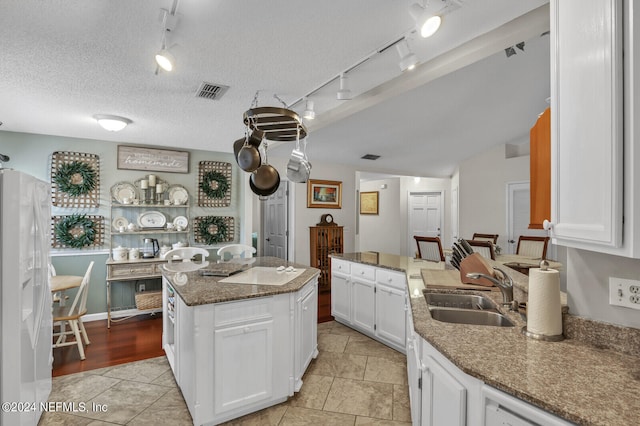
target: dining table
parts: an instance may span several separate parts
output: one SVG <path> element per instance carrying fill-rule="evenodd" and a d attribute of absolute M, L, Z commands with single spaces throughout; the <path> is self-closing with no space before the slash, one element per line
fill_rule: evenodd
<path fill-rule="evenodd" d="M 57 300 L 60 304 L 60 306 L 65 306 L 65 291 L 74 288 L 78 288 L 81 284 L 84 277 L 83 276 L 67 275 L 54 275 L 50 277 L 50 288 L 51 292 L 54 296 L 54 301 L 56 301 L 56 294 L 57 296 Z"/>

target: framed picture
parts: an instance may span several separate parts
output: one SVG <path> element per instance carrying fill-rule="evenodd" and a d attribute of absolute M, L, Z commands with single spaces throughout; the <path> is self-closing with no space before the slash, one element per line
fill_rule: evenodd
<path fill-rule="evenodd" d="M 189 173 L 189 152 L 129 146 L 118 145 L 117 160 L 117 169 L 124 169 L 178 173 Z"/>
<path fill-rule="evenodd" d="M 377 215 L 379 214 L 378 210 L 379 206 L 379 191 L 373 191 L 371 192 L 360 192 L 360 214 L 364 214 Z"/>
<path fill-rule="evenodd" d="M 341 208 L 342 188 L 342 181 L 317 180 L 308 180 L 307 185 L 307 208 L 328 208 L 339 209 Z"/>

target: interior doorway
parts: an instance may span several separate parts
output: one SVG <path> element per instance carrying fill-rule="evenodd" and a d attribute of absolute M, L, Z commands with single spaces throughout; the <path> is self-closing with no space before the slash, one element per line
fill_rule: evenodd
<path fill-rule="evenodd" d="M 409 192 L 408 201 L 408 236 L 407 240 L 408 244 L 407 256 L 413 257 L 417 249 L 416 243 L 413 237 L 417 235 L 443 238 L 442 231 L 444 227 L 443 214 L 444 209 L 443 207 L 444 195 L 442 191 L 431 191 L 427 192 Z M 442 241 L 444 247 L 446 242 Z"/>
<path fill-rule="evenodd" d="M 518 240 L 521 235 L 536 236 L 547 236 L 547 230 L 528 229 L 530 217 L 530 185 L 529 181 L 521 181 L 519 182 L 507 182 L 507 244 L 506 253 L 515 254 Z"/>
<path fill-rule="evenodd" d="M 280 185 L 277 191 L 262 202 L 261 215 L 261 223 L 263 256 L 271 256 L 281 258 L 286 260 L 288 258 L 289 210 L 288 181 L 281 181 Z"/>

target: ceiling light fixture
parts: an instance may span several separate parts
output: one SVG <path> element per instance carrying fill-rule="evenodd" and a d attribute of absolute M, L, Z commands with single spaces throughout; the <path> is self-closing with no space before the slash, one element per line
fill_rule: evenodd
<path fill-rule="evenodd" d="M 418 3 L 413 3 L 410 7 L 409 11 L 411 15 L 416 22 L 416 28 L 423 38 L 427 38 L 436 33 L 440 26 L 442 21 L 441 17 L 426 10 L 426 8 Z"/>
<path fill-rule="evenodd" d="M 306 119 L 311 120 L 315 119 L 314 102 L 311 100 L 306 99 L 306 106 L 305 110 L 303 114 L 303 118 Z"/>
<path fill-rule="evenodd" d="M 112 115 L 107 115 L 99 114 L 93 116 L 96 120 L 100 126 L 106 130 L 116 132 L 124 129 L 127 125 L 132 123 L 131 120 L 123 117 Z"/>
<path fill-rule="evenodd" d="M 163 43 L 162 49 L 156 53 L 155 58 L 156 62 L 160 67 L 166 71 L 172 71 L 174 67 L 175 62 L 175 58 L 166 48 Z"/>
<path fill-rule="evenodd" d="M 417 56 L 411 51 L 407 40 L 403 38 L 397 45 L 396 43 L 396 48 L 401 60 L 399 64 L 400 68 L 403 72 L 413 70 L 418 63 L 419 62 Z"/>
<path fill-rule="evenodd" d="M 339 78 L 339 82 L 340 88 L 336 95 L 337 100 L 350 100 L 352 99 L 352 95 L 351 91 L 348 86 L 348 77 L 343 73 L 342 73 Z"/>

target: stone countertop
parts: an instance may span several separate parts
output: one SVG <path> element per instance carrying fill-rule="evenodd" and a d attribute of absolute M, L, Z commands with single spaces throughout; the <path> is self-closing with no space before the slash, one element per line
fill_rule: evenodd
<path fill-rule="evenodd" d="M 507 312 L 507 316 L 515 323 L 515 327 L 478 326 L 440 322 L 432 319 L 423 294 L 423 289 L 429 289 L 429 283 L 415 277 L 415 263 L 409 257 L 402 261 L 401 256 L 379 255 L 380 261 L 376 266 L 386 268 L 387 257 L 392 260 L 389 269 L 401 270 L 403 265 L 408 266 L 407 273 L 415 331 L 464 372 L 494 387 L 577 424 L 614 425 L 637 424 L 637 414 L 640 410 L 640 357 L 604 348 L 576 339 L 566 339 L 560 342 L 544 342 L 527 338 L 520 331 L 526 324 L 517 313 Z M 471 292 L 492 298 L 496 302 L 501 302 L 501 292 Z M 525 283 L 526 276 L 514 271 L 513 276 L 519 289 Z M 359 263 L 357 253 L 333 256 Z M 427 291 L 462 292 L 458 290 L 434 290 Z"/>
<path fill-rule="evenodd" d="M 278 294 L 294 292 L 300 289 L 313 278 L 319 274 L 320 270 L 308 266 L 286 261 L 282 259 L 273 257 L 257 257 L 255 261 L 247 265 L 250 268 L 258 266 L 267 267 L 292 266 L 297 269 L 305 269 L 302 273 L 287 283 L 282 285 L 239 284 L 219 282 L 228 277 L 222 276 L 203 276 L 200 269 L 187 272 L 172 272 L 163 268 L 162 274 L 171 284 L 176 292 L 187 306 L 193 306 L 231 301 L 236 300 L 269 296 Z"/>

